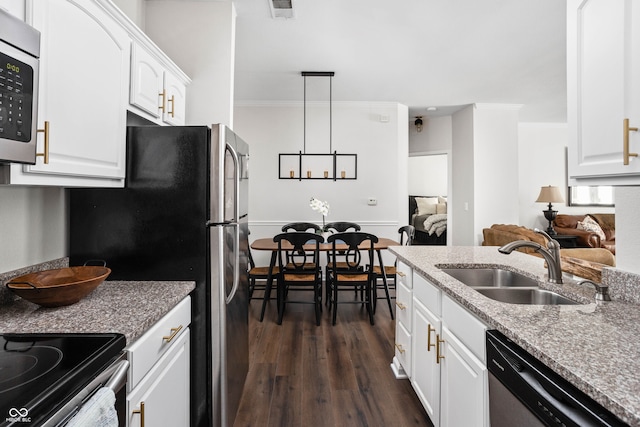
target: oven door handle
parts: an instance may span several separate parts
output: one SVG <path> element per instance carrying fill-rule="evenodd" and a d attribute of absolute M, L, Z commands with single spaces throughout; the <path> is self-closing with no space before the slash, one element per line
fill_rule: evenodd
<path fill-rule="evenodd" d="M 112 367 L 115 371 L 111 376 L 105 386 L 111 389 L 116 394 L 125 384 L 127 379 L 127 375 L 129 366 L 129 362 L 126 360 L 122 360 Z"/>

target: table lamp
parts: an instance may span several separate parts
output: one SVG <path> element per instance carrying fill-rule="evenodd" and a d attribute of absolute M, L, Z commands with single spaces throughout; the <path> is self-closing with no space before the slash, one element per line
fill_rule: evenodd
<path fill-rule="evenodd" d="M 543 210 L 544 215 L 548 222 L 548 227 L 546 231 L 548 235 L 556 235 L 556 233 L 552 226 L 552 221 L 557 217 L 557 211 L 552 209 L 552 203 L 560 203 L 564 202 L 562 195 L 558 187 L 552 186 L 542 186 L 536 202 L 548 203 L 548 206 L 547 210 Z"/>

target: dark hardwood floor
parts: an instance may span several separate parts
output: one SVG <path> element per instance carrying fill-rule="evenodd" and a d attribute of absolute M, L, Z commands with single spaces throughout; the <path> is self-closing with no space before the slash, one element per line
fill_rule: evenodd
<path fill-rule="evenodd" d="M 395 323 L 390 317 L 386 301 L 379 300 L 374 326 L 370 325 L 366 311 L 359 305 L 343 305 L 339 307 L 337 324 L 332 327 L 327 307 L 323 307 L 321 326 L 316 326 L 313 305 L 294 304 L 288 305 L 282 325 L 276 324 L 277 310 L 275 301 L 269 302 L 263 323 L 259 322 L 261 300 L 253 300 L 249 311 L 250 365 L 242 399 L 234 426 L 350 426 L 430 426 L 430 422 L 409 381 L 395 379 L 390 367 L 394 352 Z"/>

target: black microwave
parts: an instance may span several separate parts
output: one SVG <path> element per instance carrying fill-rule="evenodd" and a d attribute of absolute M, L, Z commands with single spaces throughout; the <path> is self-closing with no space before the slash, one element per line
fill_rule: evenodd
<path fill-rule="evenodd" d="M 19 19 L 0 9 L 0 163 L 6 163 L 15 162 L 20 163 L 35 164 L 36 153 L 38 82 L 40 47 L 40 33 L 36 30 Z"/>

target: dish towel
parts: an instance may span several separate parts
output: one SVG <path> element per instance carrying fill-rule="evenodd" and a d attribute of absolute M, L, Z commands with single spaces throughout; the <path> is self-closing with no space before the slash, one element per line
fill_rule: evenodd
<path fill-rule="evenodd" d="M 66 427 L 118 427 L 118 419 L 115 407 L 116 398 L 114 392 L 108 387 L 102 387 L 83 405 L 75 416 L 67 423 Z"/>

